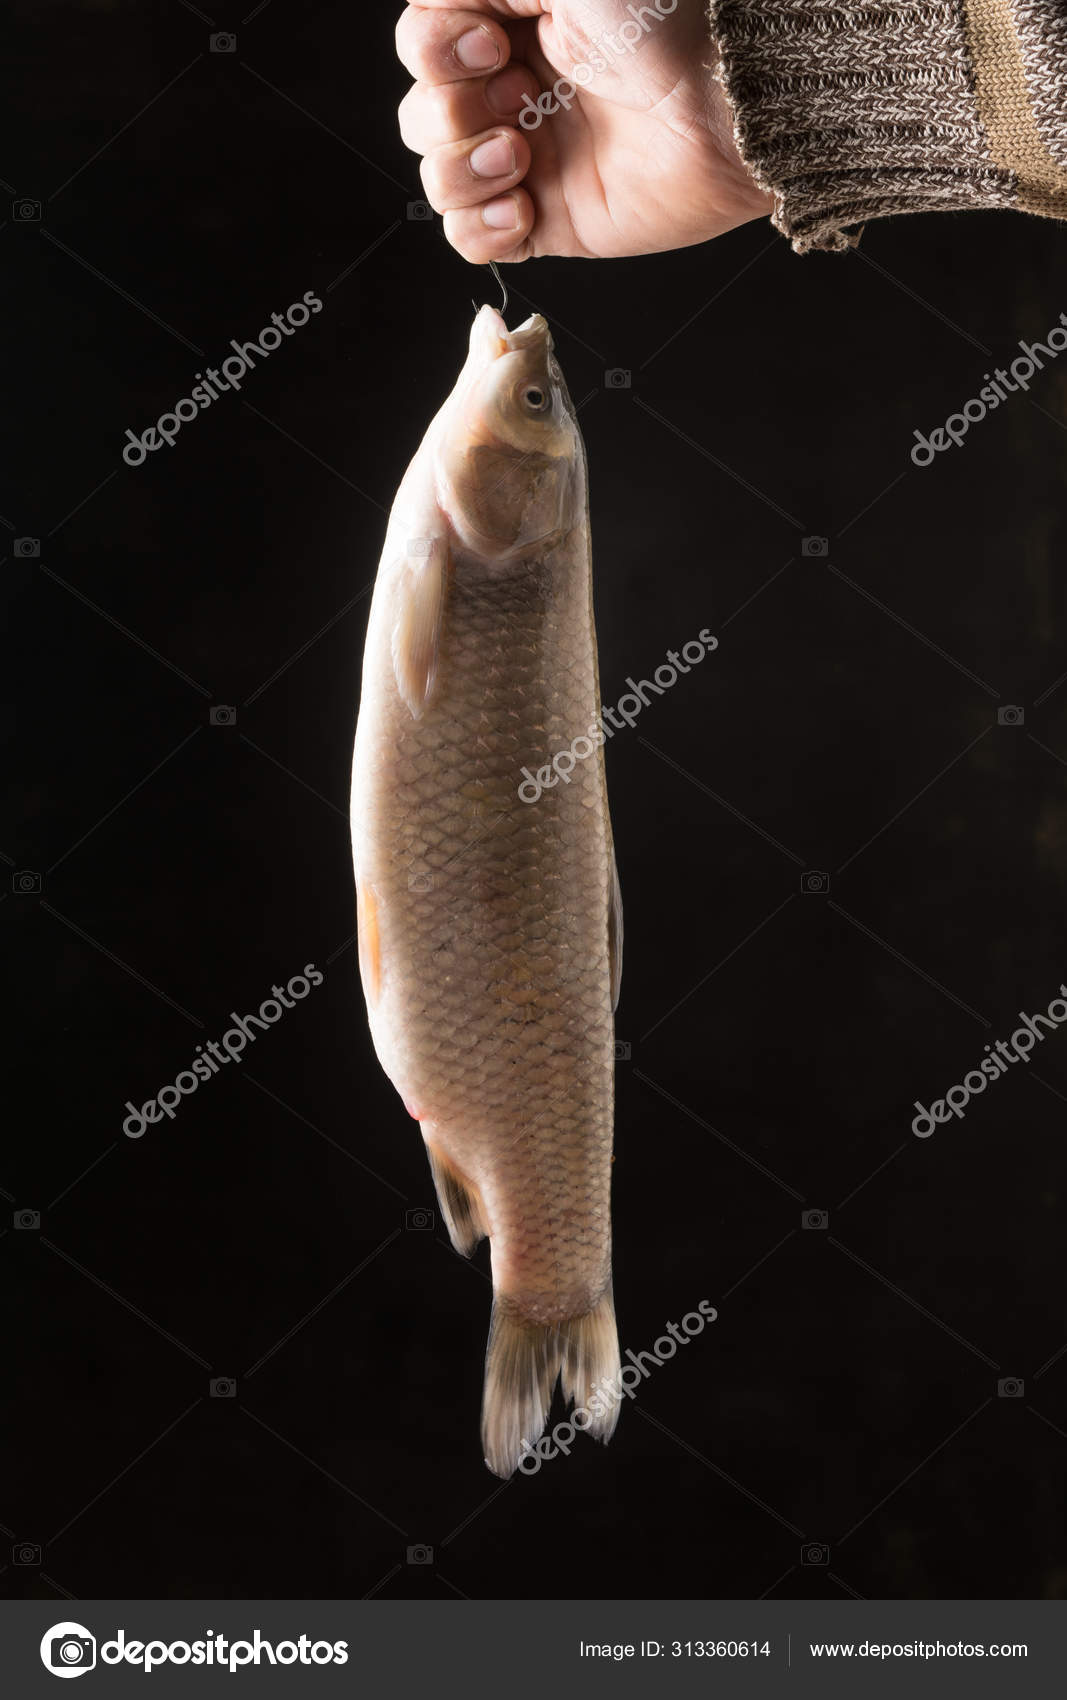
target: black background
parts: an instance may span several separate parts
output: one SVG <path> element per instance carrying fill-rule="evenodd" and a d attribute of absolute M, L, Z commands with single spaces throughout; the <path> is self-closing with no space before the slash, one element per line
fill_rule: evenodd
<path fill-rule="evenodd" d="M 538 261 L 510 270 L 512 324 L 535 305 L 549 316 L 589 447 L 604 700 L 710 625 L 720 649 L 609 745 L 608 765 L 627 924 L 615 1179 L 616 1295 L 622 1343 L 639 1351 L 707 1297 L 720 1320 L 645 1383 L 606 1451 L 589 1443 L 504 1488 L 484 1471 L 477 1436 L 488 1302 L 484 1245 L 471 1268 L 404 1214 L 434 1204 L 421 1142 L 371 1053 L 355 963 L 346 796 L 367 596 L 397 480 L 463 357 L 471 300 L 498 296 L 409 205 L 422 191 L 394 119 L 407 80 L 391 52 L 395 8 L 282 1 L 208 20 L 190 4 L 23 4 L 11 7 L 5 197 L 42 201 L 41 221 L 7 219 L 2 242 L 8 415 L 2 583 L 18 734 L 9 745 L 4 865 L 43 879 L 0 903 L 12 1006 L 3 1189 L 8 1435 L 0 1510 L 2 1587 L 36 1597 L 1066 1596 L 1067 1333 L 1062 1276 L 1067 1037 L 1054 1036 L 929 1141 L 912 1137 L 913 1100 L 937 1098 L 1064 981 L 1067 701 L 1060 484 L 1067 413 L 1067 355 L 922 471 L 908 449 L 1065 311 L 1062 226 L 993 212 L 876 223 L 855 255 L 800 258 L 762 221 L 689 252 L 617 263 Z M 308 961 L 325 985 L 141 1141 L 122 1136 L 121 1118 Z M 325 310 L 136 471 L 119 453 L 226 353 L 312 289 Z M 236 53 L 209 53 L 211 26 L 237 31 Z M 218 1376 L 238 1377 L 236 1399 L 208 1397 Z M 827 1565 L 800 1563 L 807 1542 L 829 1545 Z M 209 725 L 214 703 L 234 705 L 236 725 Z M 805 535 L 829 539 L 827 558 L 802 555 Z M 827 1230 L 804 1230 L 804 1209 L 829 1211 Z M 1023 726 L 997 724 L 1004 704 L 1024 706 Z M 631 371 L 629 390 L 605 387 L 607 368 Z"/>

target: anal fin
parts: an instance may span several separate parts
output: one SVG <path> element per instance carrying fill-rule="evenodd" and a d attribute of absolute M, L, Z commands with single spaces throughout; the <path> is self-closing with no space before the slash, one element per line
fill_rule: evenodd
<path fill-rule="evenodd" d="M 454 1167 L 426 1140 L 426 1147 L 441 1213 L 455 1249 L 465 1256 L 469 1256 L 479 1241 L 488 1235 L 489 1231 L 480 1194 L 472 1184 L 458 1174 Z"/>

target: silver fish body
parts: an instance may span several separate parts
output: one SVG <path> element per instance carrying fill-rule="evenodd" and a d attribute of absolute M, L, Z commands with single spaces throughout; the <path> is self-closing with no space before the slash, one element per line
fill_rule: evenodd
<path fill-rule="evenodd" d="M 487 307 L 476 318 L 467 365 L 402 481 L 391 517 L 368 627 L 353 777 L 352 819 L 361 965 L 371 1031 L 380 1060 L 423 1132 L 444 1217 L 456 1247 L 466 1253 L 489 1235 L 495 1298 L 483 1404 L 483 1444 L 488 1467 L 508 1476 L 542 1432 L 557 1374 L 565 1395 L 590 1411 L 589 1432 L 608 1439 L 618 1407 L 597 1388 L 618 1374 L 618 1353 L 611 1290 L 610 1180 L 613 1118 L 614 1012 L 621 954 L 621 918 L 603 766 L 584 447 L 544 321 L 536 317 L 511 334 Z M 519 795 L 525 776 L 542 770 L 553 782 L 528 802 Z M 572 751 L 573 767 L 562 779 L 546 765 L 558 751 Z"/>

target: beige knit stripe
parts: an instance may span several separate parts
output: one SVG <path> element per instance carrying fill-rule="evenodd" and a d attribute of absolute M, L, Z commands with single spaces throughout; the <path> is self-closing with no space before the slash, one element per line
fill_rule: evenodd
<path fill-rule="evenodd" d="M 1027 87 L 1039 132 L 1053 158 L 1061 166 L 1067 166 L 1067 101 L 1064 97 L 1062 72 L 1067 63 L 1067 9 L 1060 0 L 1013 0 L 1016 28 L 1027 70 Z"/>
<path fill-rule="evenodd" d="M 964 0 L 968 42 L 975 70 L 977 106 L 994 162 L 1017 176 L 1019 187 L 1017 204 L 1021 210 L 1051 217 L 1067 217 L 1067 170 L 1058 166 L 1042 141 L 1028 98 L 1024 65 L 1009 0 Z"/>

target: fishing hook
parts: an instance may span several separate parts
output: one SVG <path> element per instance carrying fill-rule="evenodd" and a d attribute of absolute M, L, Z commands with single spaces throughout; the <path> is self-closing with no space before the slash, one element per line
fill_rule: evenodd
<path fill-rule="evenodd" d="M 501 314 L 506 313 L 508 304 L 509 296 L 507 287 L 496 263 L 491 261 L 488 266 L 501 290 L 503 299 L 500 310 Z M 478 304 L 472 300 L 472 307 L 476 314 L 479 310 Z"/>
<path fill-rule="evenodd" d="M 506 313 L 509 299 L 507 287 L 495 261 L 489 263 L 489 268 L 501 290 L 503 298 L 500 310 L 501 314 Z"/>

